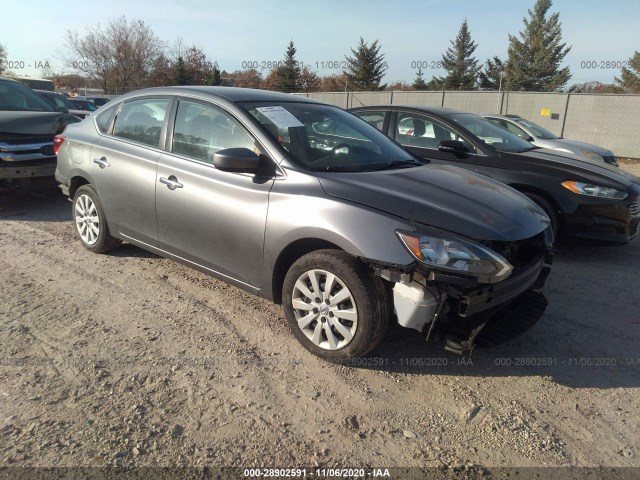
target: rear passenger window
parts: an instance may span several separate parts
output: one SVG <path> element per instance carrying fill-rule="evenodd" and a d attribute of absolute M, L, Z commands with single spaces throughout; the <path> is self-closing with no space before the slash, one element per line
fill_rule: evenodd
<path fill-rule="evenodd" d="M 108 130 L 116 110 L 117 106 L 113 106 L 108 109 L 101 111 L 96 117 L 96 123 L 98 128 L 100 132 L 104 134 L 108 133 Z"/>
<path fill-rule="evenodd" d="M 213 164 L 213 154 L 219 150 L 229 148 L 241 148 L 254 149 L 254 141 L 235 120 L 220 110 L 199 103 L 181 100 L 177 111 L 173 137 L 172 152 Z"/>
<path fill-rule="evenodd" d="M 170 100 L 153 98 L 153 99 L 138 100 L 125 103 L 116 118 L 113 133 L 114 136 L 131 140 L 147 145 L 158 148 L 159 146 L 161 130 L 166 116 Z"/>

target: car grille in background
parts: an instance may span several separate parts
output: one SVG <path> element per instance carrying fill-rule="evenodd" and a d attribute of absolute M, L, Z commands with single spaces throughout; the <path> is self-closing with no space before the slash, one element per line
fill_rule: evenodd
<path fill-rule="evenodd" d="M 634 202 L 630 205 L 629 209 L 631 216 L 636 218 L 640 216 L 640 195 L 638 196 L 637 196 Z"/>
<path fill-rule="evenodd" d="M 0 133 L 0 142 L 2 142 L 13 145 L 33 144 L 42 143 L 49 143 L 53 141 L 53 134 L 43 135 L 14 134 L 10 133 Z"/>
<path fill-rule="evenodd" d="M 501 255 L 516 269 L 528 264 L 535 258 L 540 256 L 541 252 L 545 251 L 544 236 L 544 232 L 533 237 L 519 241 L 510 242 L 492 241 L 481 242 L 497 253 Z"/>

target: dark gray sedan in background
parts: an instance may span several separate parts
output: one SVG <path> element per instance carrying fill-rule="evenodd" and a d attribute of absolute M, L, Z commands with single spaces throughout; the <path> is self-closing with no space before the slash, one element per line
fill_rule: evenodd
<path fill-rule="evenodd" d="M 547 215 L 524 195 L 487 177 L 452 166 L 433 165 L 410 154 L 373 127 L 341 109 L 304 98 L 255 90 L 218 87 L 176 87 L 141 90 L 124 96 L 55 138 L 58 158 L 56 177 L 73 201 L 73 220 L 82 245 L 94 253 L 108 252 L 125 241 L 199 269 L 250 292 L 284 305 L 286 317 L 296 338 L 311 352 L 333 362 L 367 354 L 382 338 L 392 314 L 402 326 L 423 332 L 429 338 L 448 336 L 447 348 L 460 354 L 470 351 L 479 332 L 492 322 L 535 323 L 547 306 L 541 290 L 549 270 L 552 235 Z"/>

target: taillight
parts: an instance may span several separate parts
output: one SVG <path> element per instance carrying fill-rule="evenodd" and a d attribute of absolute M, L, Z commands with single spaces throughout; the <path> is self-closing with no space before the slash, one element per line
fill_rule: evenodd
<path fill-rule="evenodd" d="M 54 138 L 53 142 L 53 146 L 54 154 L 57 155 L 60 147 L 64 142 L 66 138 L 60 135 L 56 135 Z"/>

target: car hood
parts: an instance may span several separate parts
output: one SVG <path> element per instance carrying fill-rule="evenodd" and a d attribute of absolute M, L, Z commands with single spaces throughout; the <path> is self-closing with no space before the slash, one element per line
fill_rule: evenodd
<path fill-rule="evenodd" d="M 515 154 L 501 151 L 500 156 L 504 156 L 515 155 L 529 159 L 539 165 L 544 164 L 549 167 L 560 169 L 563 171 L 562 176 L 569 180 L 572 173 L 588 178 L 595 183 L 605 186 L 620 189 L 622 184 L 626 189 L 639 182 L 639 178 L 618 167 L 600 161 L 596 161 L 584 158 L 577 158 L 573 155 L 543 148 L 537 148 L 527 152 L 523 152 Z"/>
<path fill-rule="evenodd" d="M 536 138 L 535 143 L 536 144 L 542 147 L 554 149 L 561 148 L 568 150 L 578 155 L 582 155 L 581 150 L 588 150 L 596 153 L 602 156 L 610 156 L 614 153 L 607 149 L 594 145 L 583 142 L 561 138 L 557 139 L 542 139 Z"/>
<path fill-rule="evenodd" d="M 514 241 L 534 236 L 547 228 L 549 220 L 545 213 L 526 197 L 515 190 L 489 178 L 453 166 L 429 164 L 424 166 L 376 172 L 350 173 L 318 173 L 321 186 L 328 195 L 365 205 L 403 218 L 413 223 L 422 224 L 446 230 L 478 240 Z"/>
<path fill-rule="evenodd" d="M 59 112 L 29 111 L 0 111 L 0 134 L 37 135 L 55 135 L 62 132 L 66 126 L 71 123 L 78 123 L 80 120 L 72 115 Z"/>

